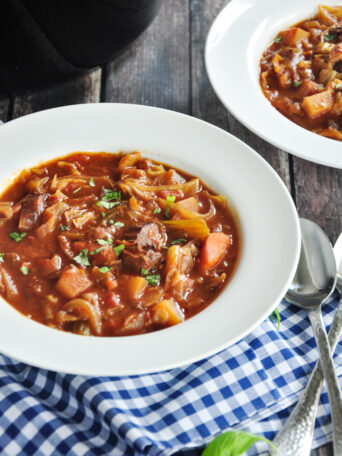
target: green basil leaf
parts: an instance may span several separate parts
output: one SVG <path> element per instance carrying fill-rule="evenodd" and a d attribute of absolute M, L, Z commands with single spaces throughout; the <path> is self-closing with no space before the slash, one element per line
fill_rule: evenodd
<path fill-rule="evenodd" d="M 162 210 L 158 207 L 157 207 L 153 210 L 153 214 L 159 214 L 161 211 Z"/>
<path fill-rule="evenodd" d="M 106 247 L 100 247 L 95 250 L 90 252 L 89 251 L 89 255 L 94 255 L 99 253 Z"/>
<path fill-rule="evenodd" d="M 119 191 L 114 191 L 110 189 L 104 189 L 104 193 L 102 197 L 101 198 L 102 201 L 108 201 L 117 200 L 121 200 L 121 192 Z"/>
<path fill-rule="evenodd" d="M 270 441 L 262 436 L 258 436 L 241 431 L 229 431 L 225 433 L 220 435 L 213 440 L 207 447 L 202 454 L 202 456 L 237 456 L 241 455 L 245 452 L 255 443 L 259 441 L 263 441 L 270 445 L 273 450 L 277 450 L 276 449 L 275 445 Z"/>

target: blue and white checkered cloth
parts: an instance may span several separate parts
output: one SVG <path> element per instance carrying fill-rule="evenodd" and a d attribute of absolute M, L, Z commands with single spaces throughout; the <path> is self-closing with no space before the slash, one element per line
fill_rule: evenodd
<path fill-rule="evenodd" d="M 231 428 L 237 430 L 243 429 L 272 439 L 288 416 L 306 384 L 318 355 L 312 330 L 304 312 L 293 306 L 281 303 L 279 307 L 282 319 L 279 330 L 276 323 L 268 319 L 252 333 L 235 345 L 212 357 L 183 368 L 149 375 L 126 377 L 104 377 L 96 378 L 61 374 L 32 367 L 0 355 L 0 452 L 2 456 L 26 455 L 49 456 L 92 456 L 96 455 L 123 456 L 200 455 L 204 446 L 216 435 Z M 314 439 L 314 448 L 331 440 L 331 425 L 328 398 L 325 390 L 320 403 Z M 326 326 L 330 326 L 337 304 L 337 298 L 323 307 Z M 338 344 L 335 357 L 338 373 L 342 376 L 342 343 Z M 249 451 L 251 455 L 261 454 L 266 448 L 263 443 Z"/>

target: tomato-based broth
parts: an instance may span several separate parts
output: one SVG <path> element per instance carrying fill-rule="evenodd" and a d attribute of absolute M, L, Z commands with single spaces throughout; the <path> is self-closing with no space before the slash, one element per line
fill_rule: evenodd
<path fill-rule="evenodd" d="M 92 153 L 77 152 L 23 171 L 0 197 L 0 294 L 13 306 L 28 317 L 54 328 L 79 334 L 99 336 L 118 336 L 150 332 L 180 323 L 198 313 L 214 300 L 229 280 L 236 265 L 241 244 L 236 223 L 224 196 L 215 194 L 198 178 L 164 164 L 142 157 L 138 151 L 128 154 Z"/>
<path fill-rule="evenodd" d="M 299 125 L 322 136 L 342 141 L 342 6 L 319 6 L 318 14 L 278 33 L 273 42 L 263 54 L 260 63 L 260 83 L 264 94 L 276 109 L 288 118 Z"/>

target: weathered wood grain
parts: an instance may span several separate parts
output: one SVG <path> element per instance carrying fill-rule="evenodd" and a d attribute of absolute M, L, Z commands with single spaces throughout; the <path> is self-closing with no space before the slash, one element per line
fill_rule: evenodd
<path fill-rule="evenodd" d="M 96 102 L 100 101 L 101 83 L 101 68 L 96 68 L 91 71 L 75 79 L 73 79 L 55 87 L 42 90 L 24 95 L 14 97 L 12 118 L 16 118 L 34 112 L 55 107 L 71 104 Z"/>
<path fill-rule="evenodd" d="M 297 208 L 300 216 L 308 218 L 319 224 L 326 232 L 333 244 L 342 230 L 342 170 L 319 165 L 294 157 L 293 161 L 295 178 L 294 183 L 296 195 Z"/>
<path fill-rule="evenodd" d="M 254 148 L 259 154 L 265 158 L 278 173 L 290 191 L 291 186 L 290 182 L 289 159 L 286 153 L 265 142 L 239 123 L 223 106 L 214 93 L 211 87 L 206 73 L 204 61 L 204 54 L 205 40 L 210 27 L 213 21 L 222 8 L 229 2 L 226 0 L 221 0 L 213 2 L 210 0 L 191 0 L 191 53 L 192 113 L 195 116 L 208 121 L 227 130 Z"/>
<path fill-rule="evenodd" d="M 8 120 L 8 118 L 10 102 L 8 95 L 4 93 L 0 92 L 0 120 L 4 122 L 4 121 Z"/>
<path fill-rule="evenodd" d="M 117 61 L 108 65 L 106 69 L 106 75 L 103 90 L 103 100 L 107 101 L 142 104 L 161 107 L 189 114 L 190 100 L 190 66 L 189 43 L 189 0 L 169 0 L 164 2 L 158 15 L 152 24 L 133 46 L 128 49 Z"/>

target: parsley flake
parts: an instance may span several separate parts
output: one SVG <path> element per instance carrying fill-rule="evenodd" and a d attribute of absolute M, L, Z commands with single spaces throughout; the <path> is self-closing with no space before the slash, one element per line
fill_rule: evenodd
<path fill-rule="evenodd" d="M 122 251 L 124 250 L 125 246 L 124 244 L 121 244 L 119 245 L 115 247 L 114 246 L 114 250 L 117 256 L 119 256 Z"/>
<path fill-rule="evenodd" d="M 158 207 L 156 207 L 153 212 L 153 214 L 159 214 L 161 211 L 162 210 Z"/>
<path fill-rule="evenodd" d="M 185 240 L 187 239 L 181 238 L 177 238 L 179 239 L 176 239 L 172 241 L 171 240 L 171 245 L 176 245 L 181 244 L 187 241 Z"/>
<path fill-rule="evenodd" d="M 324 40 L 329 42 L 335 40 L 337 38 L 337 34 L 327 34 L 325 35 L 324 36 Z"/>
<path fill-rule="evenodd" d="M 279 330 L 281 319 L 281 318 L 278 308 L 276 308 L 271 314 L 269 318 L 272 320 L 275 319 L 277 320 L 277 325 Z"/>
<path fill-rule="evenodd" d="M 0 253 L 0 263 L 4 263 L 4 253 Z"/>
<path fill-rule="evenodd" d="M 145 276 L 149 274 L 149 271 L 146 269 L 142 268 L 141 271 L 141 275 Z"/>
<path fill-rule="evenodd" d="M 101 207 L 103 207 L 107 209 L 111 209 L 121 203 L 117 202 L 101 201 L 103 200 L 96 202 L 96 206 Z"/>
<path fill-rule="evenodd" d="M 23 264 L 20 268 L 20 272 L 21 271 L 23 275 L 27 275 L 29 273 L 29 269 L 25 266 Z"/>
<path fill-rule="evenodd" d="M 102 201 L 108 201 L 117 200 L 121 200 L 121 192 L 119 191 L 114 191 L 110 189 L 104 189 L 104 193 L 102 197 L 101 198 Z"/>
<path fill-rule="evenodd" d="M 90 266 L 90 263 L 88 257 L 88 249 L 86 248 L 84 249 L 82 249 L 80 253 L 76 256 L 73 258 L 75 262 L 85 267 L 86 266 Z"/>
<path fill-rule="evenodd" d="M 118 222 L 114 222 L 112 221 L 113 222 L 112 224 L 117 227 L 120 228 L 124 226 L 124 223 L 119 221 Z"/>
<path fill-rule="evenodd" d="M 155 286 L 160 284 L 160 275 L 156 274 L 152 275 L 148 275 L 144 276 L 146 280 L 149 285 Z"/>
<path fill-rule="evenodd" d="M 112 268 L 113 267 L 102 266 L 104 267 L 99 268 L 99 270 L 101 273 L 105 273 L 109 272 Z"/>
<path fill-rule="evenodd" d="M 60 225 L 59 229 L 62 233 L 63 232 L 68 230 L 68 227 L 64 225 Z"/>
<path fill-rule="evenodd" d="M 299 87 L 302 83 L 302 81 L 295 80 L 294 82 L 293 80 L 293 87 L 295 88 Z"/>
<path fill-rule="evenodd" d="M 27 234 L 28 233 L 24 232 L 20 234 L 16 232 L 11 232 L 9 235 L 10 238 L 12 239 L 16 242 L 20 242 Z"/>
<path fill-rule="evenodd" d="M 77 188 L 71 193 L 75 194 L 79 192 L 82 188 L 81 186 Z"/>
<path fill-rule="evenodd" d="M 166 196 L 166 200 L 168 203 L 172 203 L 175 202 L 176 198 L 176 196 L 174 195 L 168 195 Z"/>
<path fill-rule="evenodd" d="M 96 250 L 89 252 L 89 255 L 94 255 L 100 253 L 105 247 L 103 246 L 96 249 Z"/>
<path fill-rule="evenodd" d="M 95 183 L 93 178 L 91 177 L 89 180 L 89 186 L 91 187 L 95 187 Z"/>
<path fill-rule="evenodd" d="M 275 44 L 276 43 L 280 43 L 280 42 L 282 39 L 282 35 L 280 35 L 274 39 Z"/>
<path fill-rule="evenodd" d="M 106 212 L 101 212 L 101 217 L 104 218 L 106 214 L 104 213 Z"/>
<path fill-rule="evenodd" d="M 106 238 L 108 239 L 103 240 L 105 239 L 97 239 L 96 242 L 101 245 L 105 246 L 107 245 L 111 245 L 113 244 L 113 240 L 110 238 Z"/>

